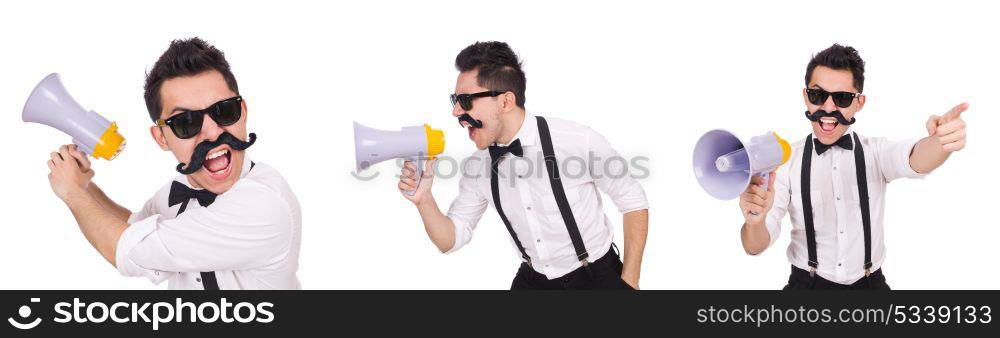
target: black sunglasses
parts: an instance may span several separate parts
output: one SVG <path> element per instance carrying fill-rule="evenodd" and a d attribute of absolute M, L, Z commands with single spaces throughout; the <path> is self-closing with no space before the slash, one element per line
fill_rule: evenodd
<path fill-rule="evenodd" d="M 215 103 L 207 108 L 202 110 L 188 111 L 183 112 L 165 119 L 160 119 L 156 121 L 156 126 L 168 126 L 178 138 L 185 139 L 193 137 L 200 133 L 203 123 L 205 115 L 209 115 L 219 126 L 229 126 L 239 121 L 242 113 L 242 96 L 236 96 Z"/>
<path fill-rule="evenodd" d="M 486 97 L 495 97 L 505 93 L 504 91 L 486 91 L 482 92 L 468 94 L 451 94 L 450 98 L 452 107 L 459 103 L 462 109 L 467 111 L 473 109 L 473 102 L 472 102 L 475 98 Z"/>
<path fill-rule="evenodd" d="M 832 96 L 835 105 L 841 108 L 849 108 L 853 102 L 854 98 L 860 96 L 860 93 L 844 92 L 828 92 L 825 90 L 817 88 L 808 88 L 806 90 L 807 96 L 810 102 L 815 105 L 823 105 L 826 101 L 828 97 Z"/>

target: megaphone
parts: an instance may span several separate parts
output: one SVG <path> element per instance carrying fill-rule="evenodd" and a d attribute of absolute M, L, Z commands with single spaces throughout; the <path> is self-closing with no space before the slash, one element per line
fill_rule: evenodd
<path fill-rule="evenodd" d="M 725 130 L 716 129 L 705 133 L 697 142 L 693 156 L 693 167 L 695 175 L 702 188 L 712 196 L 721 200 L 728 200 L 738 197 L 746 188 L 754 175 L 763 177 L 765 182 L 763 186 L 766 190 L 768 175 L 789 160 L 791 153 L 791 145 L 772 131 L 761 135 L 752 137 L 749 142 L 744 142 L 734 134 Z"/>
<path fill-rule="evenodd" d="M 44 78 L 33 90 L 27 100 L 22 112 L 22 121 L 43 124 L 53 127 L 71 136 L 73 142 L 79 150 L 96 158 L 113 159 L 123 150 L 125 143 L 123 136 L 117 132 L 117 125 L 94 112 L 85 109 L 71 97 L 63 85 L 57 73 L 52 73 Z"/>
<path fill-rule="evenodd" d="M 407 127 L 403 127 L 398 131 L 390 131 L 371 128 L 354 122 L 354 129 L 357 173 L 365 170 L 377 163 L 390 159 L 401 158 L 416 162 L 416 173 L 418 186 L 423 173 L 425 161 L 443 153 L 445 142 L 443 131 L 430 128 L 428 124 Z M 416 189 L 403 192 L 411 196 L 415 194 Z"/>

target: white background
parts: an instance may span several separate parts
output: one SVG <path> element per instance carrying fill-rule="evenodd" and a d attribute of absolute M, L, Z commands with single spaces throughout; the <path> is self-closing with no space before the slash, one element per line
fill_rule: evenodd
<path fill-rule="evenodd" d="M 360 183 L 349 175 L 354 166 L 352 120 L 383 129 L 427 123 L 447 133 L 446 154 L 462 158 L 474 151 L 465 131 L 458 127 L 446 99 L 455 83 L 454 57 L 462 48 L 478 40 L 505 40 L 521 55 L 528 80 L 527 109 L 530 113 L 567 118 L 596 128 L 625 156 L 648 156 L 651 176 L 643 181 L 652 211 L 641 282 L 644 289 L 778 289 L 787 281 L 788 222 L 779 241 L 758 258 L 745 255 L 739 241 L 741 220 L 736 201 L 716 201 L 700 190 L 690 168 L 691 149 L 702 132 L 723 127 L 747 136 L 773 130 L 795 141 L 810 132 L 801 95 L 805 66 L 811 55 L 836 42 L 856 46 L 867 63 L 867 105 L 859 114 L 856 129 L 865 135 L 898 139 L 925 136 L 925 119 L 967 100 L 968 146 L 925 180 L 894 181 L 888 193 L 886 218 L 888 254 L 884 269 L 890 283 L 896 289 L 997 289 L 997 266 L 997 134 L 1000 97 L 996 5 L 954 1 L 918 2 L 685 2 L 680 4 L 572 1 L 408 2 L 351 4 L 276 2 L 66 2 L 20 1 L 3 4 L 0 34 L 0 142 L 4 147 L 0 232 L 0 289 L 137 289 L 165 287 L 119 276 L 83 238 L 66 206 L 52 194 L 46 178 L 48 153 L 71 139 L 51 128 L 21 123 L 20 109 L 33 86 L 49 72 L 60 72 L 67 88 L 81 104 L 119 123 L 129 145 L 114 162 L 95 161 L 96 181 L 119 204 L 135 209 L 176 174 L 172 156 L 159 150 L 147 132 L 150 124 L 142 97 L 143 76 L 172 39 L 200 36 L 225 51 L 249 106 L 250 129 L 260 136 L 250 155 L 279 169 L 294 188 L 304 211 L 300 279 L 307 289 L 506 289 L 517 267 L 517 256 L 494 209 L 487 211 L 470 245 L 450 256 L 440 254 L 426 237 L 415 208 L 396 191 L 394 163 L 379 164 L 380 178 Z M 437 181 L 433 192 L 445 210 L 457 191 L 457 179 Z M 608 199 L 604 206 L 617 228 L 616 241 L 621 245 L 621 217 Z"/>

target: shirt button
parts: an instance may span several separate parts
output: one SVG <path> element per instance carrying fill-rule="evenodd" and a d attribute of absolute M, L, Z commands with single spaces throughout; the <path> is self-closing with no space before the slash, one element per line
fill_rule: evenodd
<path fill-rule="evenodd" d="M 201 278 L 196 278 L 196 282 L 201 283 Z"/>
<path fill-rule="evenodd" d="M 538 239 L 537 238 L 536 243 L 540 243 L 541 241 L 542 240 Z"/>
<path fill-rule="evenodd" d="M 837 170 L 837 167 L 835 166 L 834 165 L 833 170 Z"/>
<path fill-rule="evenodd" d="M 838 263 L 838 267 L 842 266 L 842 263 Z"/>
<path fill-rule="evenodd" d="M 836 200 L 838 200 L 838 201 L 842 199 L 838 196 L 837 198 L 836 196 Z"/>
<path fill-rule="evenodd" d="M 531 210 L 531 207 L 529 206 L 525 208 L 528 210 Z"/>
<path fill-rule="evenodd" d="M 523 178 L 523 176 L 522 175 L 518 175 L 518 178 Z"/>

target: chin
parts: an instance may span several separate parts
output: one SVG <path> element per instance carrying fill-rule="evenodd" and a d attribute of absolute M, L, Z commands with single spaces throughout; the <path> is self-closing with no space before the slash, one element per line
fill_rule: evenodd
<path fill-rule="evenodd" d="M 242 170 L 243 158 L 243 153 L 229 150 L 226 154 L 218 156 L 221 159 L 225 158 L 226 165 L 212 167 L 207 164 L 192 175 L 195 181 L 203 188 L 217 194 L 221 194 L 229 190 L 238 180 Z M 209 170 L 210 167 L 216 170 Z"/>
<path fill-rule="evenodd" d="M 845 134 L 847 130 L 847 126 L 842 125 L 838 125 L 832 130 L 824 130 L 817 121 L 812 123 L 813 133 L 814 137 L 824 144 L 833 144 L 838 140 Z"/>

